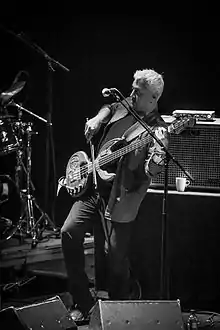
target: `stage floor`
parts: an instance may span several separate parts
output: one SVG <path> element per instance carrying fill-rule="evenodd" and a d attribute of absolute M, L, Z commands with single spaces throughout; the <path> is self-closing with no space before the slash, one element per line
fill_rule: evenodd
<path fill-rule="evenodd" d="M 61 299 L 67 309 L 71 308 L 72 301 L 67 289 L 67 276 L 62 252 L 60 235 L 55 235 L 53 231 L 48 230 L 43 233 L 42 238 L 34 248 L 32 238 L 26 237 L 22 238 L 15 235 L 2 244 L 0 253 L 1 305 L 1 310 L 11 306 L 19 308 L 19 307 L 31 305 L 35 303 L 39 303 L 58 295 Z M 94 263 L 93 259 L 94 247 L 94 243 L 93 236 L 88 234 L 85 239 L 84 244 L 86 265 L 85 267 L 91 286 L 91 291 L 94 292 Z M 78 326 L 79 329 L 88 329 L 87 325 Z M 105 297 L 106 293 L 100 293 L 100 298 Z"/>
<path fill-rule="evenodd" d="M 5 291 L 5 287 L 7 292 L 16 291 L 22 291 L 26 286 L 30 286 L 33 281 L 36 285 L 36 280 L 43 279 L 45 283 L 39 283 L 40 287 L 39 293 L 43 292 L 48 281 L 53 288 L 53 281 L 62 284 L 61 289 L 65 288 L 67 277 L 62 252 L 60 235 L 55 235 L 53 231 L 45 231 L 42 236 L 42 238 L 34 248 L 32 245 L 33 239 L 25 236 L 21 241 L 20 237 L 13 236 L 1 246 L 0 257 L 1 285 L 2 291 Z M 85 239 L 84 246 L 86 265 L 86 272 L 91 283 L 92 286 L 94 282 L 94 264 L 93 257 L 94 249 L 93 245 L 94 241 L 92 236 L 88 234 Z M 57 290 L 59 289 L 56 284 Z"/>
<path fill-rule="evenodd" d="M 1 248 L 0 254 L 1 288 L 1 310 L 10 306 L 17 307 L 26 306 L 42 302 L 55 296 L 59 296 L 67 309 L 71 307 L 72 301 L 67 289 L 67 276 L 64 263 L 61 245 L 61 239 L 59 235 L 54 235 L 54 232 L 48 230 L 43 233 L 43 237 L 34 248 L 30 237 L 22 240 L 15 236 L 8 240 Z M 92 293 L 95 294 L 94 287 L 94 241 L 93 236 L 88 234 L 85 239 L 84 245 L 85 257 L 86 262 L 85 267 L 90 283 Z M 108 300 L 107 292 L 96 292 L 97 299 Z M 83 330 L 89 329 L 89 325 L 82 325 L 77 328 Z M 186 320 L 187 311 L 183 309 L 183 316 Z M 214 309 L 207 309 L 215 312 L 219 312 L 217 307 Z M 203 317 L 209 317 L 208 314 Z"/>

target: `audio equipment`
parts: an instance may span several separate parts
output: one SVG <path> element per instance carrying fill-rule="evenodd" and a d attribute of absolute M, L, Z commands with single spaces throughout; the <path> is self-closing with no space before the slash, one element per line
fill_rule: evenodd
<path fill-rule="evenodd" d="M 152 330 L 156 329 L 171 330 L 183 330 L 183 322 L 179 300 L 173 301 L 160 300 L 160 301 L 141 300 L 125 301 L 104 301 L 98 300 L 92 312 L 89 325 L 89 329 L 106 330 L 120 329 L 122 330 L 127 329 L 131 330 L 136 329 L 140 330 L 145 329 Z"/>
<path fill-rule="evenodd" d="M 0 320 L 1 330 L 10 329 L 15 329 L 20 330 L 29 329 L 38 330 L 42 329 L 55 330 L 63 329 L 73 330 L 78 328 L 75 323 L 71 318 L 65 306 L 58 295 L 43 302 L 38 303 L 17 308 L 12 306 L 7 308 L 0 311 Z"/>
<path fill-rule="evenodd" d="M 179 118 L 189 116 L 187 117 L 193 116 L 198 121 L 214 121 L 215 119 L 215 111 L 211 110 L 212 111 L 202 110 L 188 110 L 185 109 L 181 110 L 174 110 L 172 114 L 175 118 Z"/>
<path fill-rule="evenodd" d="M 197 121 L 194 127 L 188 127 L 178 135 L 174 134 L 170 135 L 169 151 L 174 157 L 184 168 L 187 171 L 191 174 L 194 179 L 186 190 L 203 191 L 209 192 L 216 191 L 220 191 L 220 118 L 216 118 L 211 122 L 199 122 Z M 175 178 L 177 177 L 184 176 L 184 174 L 178 166 L 171 160 L 169 163 L 168 172 L 168 187 L 171 189 L 175 187 Z M 152 180 L 151 188 L 163 188 L 164 180 L 164 170 L 162 173 Z"/>

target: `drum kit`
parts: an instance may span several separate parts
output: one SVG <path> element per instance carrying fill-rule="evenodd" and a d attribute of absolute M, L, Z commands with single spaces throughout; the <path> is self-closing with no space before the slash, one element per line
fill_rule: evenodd
<path fill-rule="evenodd" d="M 32 149 L 31 142 L 33 134 L 39 134 L 33 128 L 33 123 L 29 121 L 27 122 L 23 120 L 23 114 L 25 111 L 46 122 L 46 120 L 34 114 L 13 101 L 13 97 L 24 87 L 25 83 L 24 81 L 14 83 L 7 91 L 0 93 L 0 164 L 6 163 L 6 172 L 9 167 L 9 160 L 4 160 L 12 154 L 15 160 L 14 172 L 13 174 L 4 172 L 0 174 L 0 185 L 7 187 L 6 192 L 2 190 L 0 198 L 0 247 L 14 235 L 18 235 L 21 240 L 26 237 L 31 237 L 31 243 L 34 248 L 41 238 L 43 232 L 48 225 L 57 235 L 57 230 L 53 222 L 45 212 L 41 208 L 33 195 L 35 188 L 31 178 L 31 157 Z M 18 109 L 16 116 L 9 114 L 8 109 L 9 105 Z"/>

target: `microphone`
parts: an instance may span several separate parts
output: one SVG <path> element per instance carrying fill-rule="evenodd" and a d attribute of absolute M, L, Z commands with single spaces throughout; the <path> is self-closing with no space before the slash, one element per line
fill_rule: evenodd
<path fill-rule="evenodd" d="M 119 91 L 115 88 L 104 88 L 102 91 L 102 95 L 105 97 L 109 97 L 111 95 L 118 95 L 119 93 Z"/>

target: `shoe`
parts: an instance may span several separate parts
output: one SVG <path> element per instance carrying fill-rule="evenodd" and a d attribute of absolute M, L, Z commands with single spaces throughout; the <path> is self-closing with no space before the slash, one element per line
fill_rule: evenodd
<path fill-rule="evenodd" d="M 71 311 L 70 312 L 70 316 L 72 319 L 76 324 L 77 325 L 81 325 L 88 324 L 90 319 L 88 315 L 83 314 L 79 309 L 75 309 Z"/>

